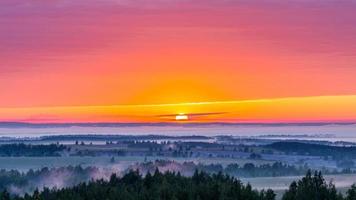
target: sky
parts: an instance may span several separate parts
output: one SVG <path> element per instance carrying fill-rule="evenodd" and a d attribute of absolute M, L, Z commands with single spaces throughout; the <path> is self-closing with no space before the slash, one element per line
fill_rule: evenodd
<path fill-rule="evenodd" d="M 43 122 L 172 122 L 180 114 L 187 115 L 189 122 L 275 122 L 356 121 L 356 1 L 348 0 L 149 0 L 1 0 L 0 5 L 0 121 Z"/>

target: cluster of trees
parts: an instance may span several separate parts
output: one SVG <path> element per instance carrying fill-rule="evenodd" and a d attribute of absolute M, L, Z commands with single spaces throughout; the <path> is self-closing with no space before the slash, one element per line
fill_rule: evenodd
<path fill-rule="evenodd" d="M 275 199 L 275 195 L 272 190 L 262 191 L 253 190 L 251 186 L 242 184 L 239 180 L 221 173 L 212 175 L 202 172 L 196 171 L 193 176 L 189 177 L 182 176 L 178 173 L 167 172 L 163 174 L 156 170 L 153 175 L 149 173 L 143 178 L 138 171 L 131 171 L 119 179 L 114 173 L 108 181 L 102 180 L 93 181 L 86 183 L 82 183 L 72 188 L 54 189 L 45 188 L 41 193 L 37 190 L 32 194 L 26 194 L 22 197 L 16 196 L 12 196 L 5 190 L 0 196 L 0 200 L 7 200 L 11 199 L 16 200 L 106 200 L 167 200 L 221 200 L 230 199 L 259 200 L 271 200 Z"/>
<path fill-rule="evenodd" d="M 220 164 L 215 164 L 205 165 L 201 164 L 197 165 L 197 169 L 205 171 L 212 173 L 216 173 L 220 171 L 227 174 L 237 177 L 267 177 L 284 176 L 303 175 L 309 170 L 308 166 L 304 166 L 298 167 L 291 165 L 284 164 L 281 162 L 275 162 L 272 164 L 266 164 L 256 165 L 252 163 L 246 163 L 243 165 L 239 165 L 234 163 L 232 164 L 228 164 L 225 168 Z"/>
<path fill-rule="evenodd" d="M 326 158 L 330 157 L 335 160 L 348 159 L 356 159 L 356 146 L 336 146 L 317 144 L 308 143 L 296 142 L 276 142 L 268 145 L 265 145 L 264 147 L 273 149 L 279 151 L 286 152 L 284 153 L 288 154 L 309 155 L 325 157 Z"/>
<path fill-rule="evenodd" d="M 336 190 L 335 185 L 331 182 L 327 183 L 320 172 L 315 172 L 313 176 L 311 172 L 312 171 L 308 171 L 305 177 L 298 181 L 291 182 L 289 189 L 283 194 L 282 200 L 356 200 L 356 185 L 352 185 L 350 189 L 347 191 L 345 196 Z"/>
<path fill-rule="evenodd" d="M 92 180 L 92 174 L 97 174 L 100 169 L 93 167 L 82 168 L 81 166 L 72 167 L 71 165 L 67 167 L 52 168 L 50 169 L 46 167 L 39 170 L 30 170 L 26 172 L 20 172 L 16 170 L 10 170 L 8 171 L 4 169 L 0 170 L 0 191 L 12 187 L 21 188 L 27 191 L 34 191 L 38 187 L 42 187 L 41 183 L 44 183 L 57 180 L 58 182 L 60 178 L 64 185 L 65 186 L 73 186 L 78 184 L 82 182 L 86 182 Z"/>
<path fill-rule="evenodd" d="M 38 156 L 60 156 L 60 152 L 66 149 L 67 148 L 63 145 L 56 144 L 44 145 L 38 145 L 19 143 L 15 143 L 11 144 L 6 144 L 0 145 L 0 156 L 5 157 L 10 157 L 29 156 L 33 157 Z"/>

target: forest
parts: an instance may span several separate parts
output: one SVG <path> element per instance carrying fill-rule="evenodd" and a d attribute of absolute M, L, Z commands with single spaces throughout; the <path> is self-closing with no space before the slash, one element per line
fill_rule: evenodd
<path fill-rule="evenodd" d="M 149 173 L 144 177 L 140 175 L 138 171 L 131 171 L 120 178 L 113 173 L 108 181 L 103 180 L 91 181 L 87 183 L 82 183 L 71 188 L 55 189 L 44 188 L 40 193 L 37 189 L 32 195 L 26 194 L 22 197 L 16 196 L 12 196 L 5 190 L 1 193 L 0 200 L 6 200 L 12 199 L 15 200 L 105 200 L 134 200 L 138 199 L 143 200 L 207 200 L 230 199 L 263 200 L 272 200 L 276 197 L 272 190 L 262 191 L 253 190 L 250 185 L 245 185 L 235 178 L 221 173 L 210 175 L 208 173 L 196 171 L 192 177 L 186 177 L 179 174 L 181 173 L 167 172 L 163 174 L 156 170 L 154 174 Z"/>
<path fill-rule="evenodd" d="M 206 164 L 190 162 L 179 162 L 164 160 L 157 160 L 140 163 L 137 163 L 124 169 L 109 166 L 105 168 L 101 168 L 93 166 L 81 167 L 83 166 L 69 166 L 53 168 L 46 167 L 36 170 L 31 169 L 25 172 L 23 172 L 16 170 L 0 170 L 0 191 L 7 189 L 12 194 L 17 194 L 32 193 L 37 188 L 41 190 L 43 189 L 44 185 L 48 187 L 56 187 L 59 189 L 63 187 L 71 187 L 81 183 L 104 178 L 108 179 L 113 172 L 119 175 L 125 174 L 131 170 L 138 170 L 141 174 L 154 173 L 158 168 L 161 172 L 170 171 L 174 171 L 184 176 L 192 176 L 196 170 L 205 172 L 209 174 L 218 174 L 219 172 L 238 178 L 265 177 L 301 176 L 306 174 L 311 169 L 307 166 L 302 166 L 298 167 L 276 162 L 269 164 L 256 165 L 252 163 L 247 163 L 240 165 L 235 163 L 224 166 L 220 164 Z M 355 173 L 353 170 L 347 169 L 340 171 L 332 171 L 325 169 L 321 171 L 324 175 L 337 174 L 342 174 L 342 175 Z"/>
<path fill-rule="evenodd" d="M 163 160 L 157 160 L 153 162 L 150 161 L 133 165 L 124 170 L 112 168 L 101 169 L 97 167 L 68 166 L 64 167 L 50 168 L 45 167 L 37 170 L 30 170 L 26 172 L 21 172 L 17 170 L 0 170 L 0 190 L 11 189 L 9 192 L 15 194 L 32 193 L 38 186 L 41 190 L 44 183 L 53 187 L 69 187 L 74 186 L 80 183 L 110 177 L 111 173 L 125 173 L 131 170 L 139 170 L 141 174 L 154 173 L 157 168 L 161 171 L 172 168 L 176 172 L 186 176 L 190 176 L 194 174 L 195 170 L 203 171 L 209 174 L 217 174 L 220 172 L 236 177 L 256 177 L 304 175 L 308 170 L 307 166 L 298 168 L 294 166 L 290 166 L 279 162 L 257 166 L 251 163 L 247 163 L 243 165 L 234 164 L 230 164 L 225 167 L 219 164 L 211 164 L 207 165 L 201 164 L 195 164 L 192 162 L 187 162 L 181 163 Z M 337 173 L 324 170 L 323 174 Z M 341 172 L 342 173 L 348 173 L 345 171 Z"/>
<path fill-rule="evenodd" d="M 356 147 L 354 146 L 335 146 L 319 144 L 306 143 L 298 142 L 277 142 L 263 146 L 265 147 L 284 152 L 287 154 L 309 155 L 316 156 L 320 156 L 328 158 L 329 157 L 335 160 L 348 159 L 352 159 L 356 158 Z"/>
<path fill-rule="evenodd" d="M 0 145 L 0 156 L 7 157 L 32 156 L 32 157 L 39 156 L 37 157 L 48 156 L 60 156 L 60 152 L 67 148 L 66 146 L 62 145 L 53 144 L 47 145 L 36 145 L 20 143 L 13 143 L 11 144 L 4 144 Z"/>
<path fill-rule="evenodd" d="M 7 190 L 3 190 L 0 195 L 0 200 L 104 200 L 182 200 L 275 200 L 276 194 L 271 190 L 263 190 L 259 191 L 255 190 L 248 184 L 243 184 L 237 179 L 223 173 L 211 174 L 196 170 L 193 176 L 189 177 L 183 176 L 179 173 L 171 172 L 160 173 L 157 169 L 153 174 L 149 173 L 144 176 L 140 175 L 139 171 L 132 170 L 120 178 L 115 173 L 107 180 L 102 179 L 94 181 L 84 182 L 73 187 L 69 187 L 60 189 L 52 188 L 53 189 L 45 188 L 42 191 L 36 190 L 31 194 L 26 194 L 22 196 L 11 195 Z M 289 189 L 285 191 L 282 200 L 356 200 L 356 185 L 352 185 L 350 189 L 343 195 L 337 191 L 333 183 L 327 183 L 320 172 L 313 173 L 309 170 L 306 175 L 301 179 L 291 183 Z"/>

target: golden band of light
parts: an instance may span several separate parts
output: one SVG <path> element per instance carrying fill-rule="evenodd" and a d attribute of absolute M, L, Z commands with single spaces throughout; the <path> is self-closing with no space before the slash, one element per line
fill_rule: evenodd
<path fill-rule="evenodd" d="M 173 119 L 181 113 L 185 113 L 187 117 L 192 113 L 222 113 L 217 115 L 211 114 L 203 115 L 195 117 L 189 120 L 198 121 L 276 121 L 332 121 L 348 121 L 356 120 L 356 95 L 347 95 L 343 96 L 327 96 L 305 97 L 298 97 L 271 99 L 265 99 L 232 101 L 201 102 L 183 103 L 161 104 L 119 105 L 97 106 L 70 106 L 48 107 L 7 108 L 0 108 L 0 121 L 17 121 L 40 122 L 156 122 L 167 121 L 159 115 L 172 115 Z"/>

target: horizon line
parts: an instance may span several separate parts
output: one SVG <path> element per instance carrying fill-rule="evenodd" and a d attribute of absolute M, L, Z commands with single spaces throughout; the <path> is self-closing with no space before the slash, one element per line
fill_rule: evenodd
<path fill-rule="evenodd" d="M 131 126 L 153 126 L 158 125 L 156 126 L 163 125 L 183 126 L 206 125 L 263 125 L 268 125 L 272 126 L 277 125 L 285 126 L 292 125 L 290 126 L 297 125 L 307 125 L 311 126 L 316 125 L 314 126 L 323 125 L 352 125 L 356 124 L 356 121 L 338 121 L 316 121 L 294 122 L 187 122 L 183 123 L 179 122 L 37 122 L 32 122 L 10 121 L 0 121 L 0 127 L 5 126 L 17 126 L 15 125 L 22 126 L 53 126 L 101 126 L 99 125 L 106 126 L 124 125 Z"/>

